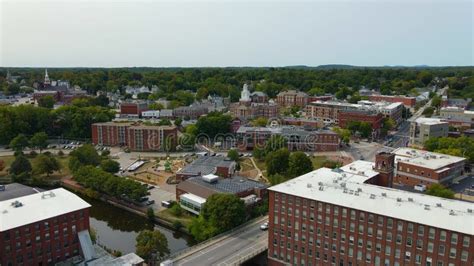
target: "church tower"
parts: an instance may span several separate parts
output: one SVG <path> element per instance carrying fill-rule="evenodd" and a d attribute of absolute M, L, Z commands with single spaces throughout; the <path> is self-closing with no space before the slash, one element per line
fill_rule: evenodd
<path fill-rule="evenodd" d="M 51 85 L 51 82 L 49 78 L 47 69 L 45 69 L 45 72 L 44 85 L 47 86 Z"/>
<path fill-rule="evenodd" d="M 377 154 L 376 153 L 375 162 L 375 166 L 374 170 L 380 173 L 377 179 L 377 185 L 387 187 L 392 187 L 393 185 L 394 165 L 394 161 L 395 155 L 391 153 L 385 152 L 381 152 Z"/>
<path fill-rule="evenodd" d="M 248 88 L 248 86 L 249 85 L 245 84 L 243 85 L 243 89 L 241 93 L 241 96 L 239 101 L 243 103 L 247 103 L 251 101 L 250 96 L 250 92 Z"/>

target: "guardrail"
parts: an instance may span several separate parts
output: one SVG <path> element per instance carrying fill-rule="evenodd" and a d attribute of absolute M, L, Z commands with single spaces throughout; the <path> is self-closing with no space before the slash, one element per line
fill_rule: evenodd
<path fill-rule="evenodd" d="M 247 226 L 256 222 L 260 220 L 266 216 L 260 216 L 256 218 L 248 221 L 230 230 L 217 235 L 204 241 L 190 247 L 182 250 L 161 258 L 160 259 L 161 262 L 168 260 L 173 260 L 182 255 L 186 253 L 189 253 L 194 250 L 199 250 L 197 249 L 202 248 L 208 244 L 226 236 L 229 236 L 240 231 Z"/>
<path fill-rule="evenodd" d="M 268 249 L 268 247 L 267 246 L 263 246 L 244 256 L 238 256 L 240 257 L 238 261 L 232 265 L 240 265 L 247 261 L 251 259 Z"/>

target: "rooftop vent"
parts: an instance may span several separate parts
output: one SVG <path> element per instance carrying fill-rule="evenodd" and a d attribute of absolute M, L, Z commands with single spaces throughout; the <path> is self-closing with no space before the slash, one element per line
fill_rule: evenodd
<path fill-rule="evenodd" d="M 324 191 L 324 187 L 322 186 L 320 186 L 319 189 L 319 191 Z"/>
<path fill-rule="evenodd" d="M 312 184 L 311 183 L 307 183 L 307 188 L 311 188 L 312 186 Z"/>
<path fill-rule="evenodd" d="M 358 192 L 362 192 L 362 188 L 358 188 L 357 190 Z"/>
<path fill-rule="evenodd" d="M 371 194 L 370 197 L 370 199 L 375 199 L 376 195 L 375 197 L 375 194 Z"/>
<path fill-rule="evenodd" d="M 413 202 L 413 198 L 409 197 L 408 200 L 409 202 Z"/>
<path fill-rule="evenodd" d="M 340 183 L 341 187 L 345 188 L 346 187 L 346 183 L 345 182 L 341 182 L 343 183 Z"/>
<path fill-rule="evenodd" d="M 437 208 L 438 207 L 442 207 L 442 204 L 440 203 L 436 203 Z"/>
<path fill-rule="evenodd" d="M 428 205 L 424 205 L 424 209 L 426 210 L 430 210 L 430 206 Z"/>
<path fill-rule="evenodd" d="M 472 214 L 473 213 L 473 209 L 468 208 L 467 211 L 467 212 Z"/>
<path fill-rule="evenodd" d="M 450 210 L 449 215 L 450 215 L 454 216 L 455 214 L 454 210 Z"/>
<path fill-rule="evenodd" d="M 403 200 L 401 198 L 397 198 L 397 202 L 401 202 Z"/>
<path fill-rule="evenodd" d="M 46 192 L 42 193 L 41 199 L 42 197 L 42 199 L 55 197 L 55 195 L 53 191 L 48 191 L 50 192 Z"/>
<path fill-rule="evenodd" d="M 15 201 L 11 203 L 11 207 L 12 206 L 15 208 L 21 207 L 24 205 L 19 201 Z"/>
<path fill-rule="evenodd" d="M 359 196 L 359 192 L 355 192 L 354 194 L 355 196 Z"/>
<path fill-rule="evenodd" d="M 388 195 L 384 192 L 380 194 L 384 197 L 385 197 Z"/>
<path fill-rule="evenodd" d="M 338 180 L 337 179 L 333 179 L 333 183 L 338 183 Z"/>
<path fill-rule="evenodd" d="M 323 182 L 318 182 L 318 185 L 321 186 L 323 185 Z"/>
<path fill-rule="evenodd" d="M 349 190 L 345 189 L 344 188 L 343 193 L 348 193 L 348 191 Z"/>

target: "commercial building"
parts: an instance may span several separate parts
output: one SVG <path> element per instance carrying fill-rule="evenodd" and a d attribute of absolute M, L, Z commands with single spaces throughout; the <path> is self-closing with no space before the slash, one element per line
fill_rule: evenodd
<path fill-rule="evenodd" d="M 470 98 L 465 99 L 459 98 L 448 98 L 448 96 L 444 95 L 442 96 L 441 107 L 457 107 L 463 109 L 468 109 L 470 106 L 472 102 L 472 99 Z"/>
<path fill-rule="evenodd" d="M 299 127 L 290 126 L 268 127 L 254 127 L 242 126 L 236 131 L 237 144 L 237 148 L 242 151 L 251 150 L 256 147 L 264 147 L 267 140 L 274 135 L 278 135 L 283 136 L 287 141 L 289 151 L 337 151 L 340 144 L 340 138 L 338 134 L 329 130 L 317 130 L 309 131 Z"/>
<path fill-rule="evenodd" d="M 242 177 L 236 176 L 229 178 L 221 178 L 210 173 L 209 175 L 199 176 L 189 178 L 179 183 L 176 187 L 176 199 L 183 208 L 195 214 L 199 214 L 201 208 L 209 196 L 219 193 L 228 193 L 233 194 L 246 201 L 247 206 L 257 202 L 265 195 L 266 191 L 267 185 L 259 182 Z"/>
<path fill-rule="evenodd" d="M 37 193 L 32 188 L 29 195 L 25 195 L 26 188 L 19 188 L 8 184 L 5 191 L 0 191 L 0 195 L 7 192 L 9 196 L 1 196 L 0 205 L 0 265 L 51 265 L 78 256 L 88 257 L 88 250 L 81 248 L 87 246 L 83 241 L 84 237 L 88 237 L 89 223 L 89 204 L 74 194 L 62 188 Z"/>
<path fill-rule="evenodd" d="M 428 186 L 435 183 L 444 184 L 448 184 L 463 174 L 466 159 L 461 157 L 454 156 L 402 147 L 394 150 L 396 167 L 395 174 L 395 182 L 410 186 L 421 184 Z"/>
<path fill-rule="evenodd" d="M 216 156 L 199 156 L 195 160 L 181 169 L 177 171 L 176 175 L 176 179 L 181 181 L 186 179 L 190 177 L 201 176 L 212 174 L 227 178 L 231 177 L 235 173 L 236 167 L 236 162 L 226 157 Z"/>
<path fill-rule="evenodd" d="M 322 168 L 275 186 L 269 188 L 269 212 L 268 265 L 392 265 L 396 266 L 405 265 L 472 265 L 474 260 L 474 217 L 472 203 L 445 199 L 381 186 L 368 182 L 377 177 L 378 164 L 357 161 L 339 169 Z"/>
<path fill-rule="evenodd" d="M 473 127 L 474 123 L 474 111 L 468 110 L 466 110 L 460 107 L 442 107 L 440 110 L 440 117 L 449 123 L 450 126 L 456 127 L 462 129 L 470 129 Z"/>
<path fill-rule="evenodd" d="M 388 102 L 392 103 L 401 102 L 405 107 L 409 108 L 413 108 L 416 104 L 416 97 L 410 97 L 398 95 L 399 96 L 387 95 L 372 95 L 368 96 L 369 101 L 378 102 Z"/>
<path fill-rule="evenodd" d="M 277 94 L 277 98 L 276 101 L 279 106 L 284 107 L 290 107 L 294 106 L 303 107 L 308 103 L 308 95 L 304 92 L 293 90 L 289 90 L 287 91 L 283 91 Z"/>
<path fill-rule="evenodd" d="M 343 128 L 345 128 L 353 121 L 364 122 L 370 124 L 372 128 L 372 132 L 371 137 L 376 139 L 380 133 L 380 130 L 382 126 L 383 116 L 381 113 L 376 113 L 372 111 L 368 110 L 345 110 L 340 112 L 339 113 L 339 121 L 338 125 Z"/>
<path fill-rule="evenodd" d="M 142 113 L 143 112 L 148 110 L 148 104 L 145 102 L 122 102 L 120 105 L 120 116 L 123 117 L 137 118 L 141 117 Z"/>
<path fill-rule="evenodd" d="M 160 126 L 148 125 L 132 122 L 106 122 L 92 124 L 92 142 L 94 145 L 117 146 L 125 146 L 135 151 L 163 151 L 166 149 L 173 149 L 177 144 L 177 128 L 174 126 Z"/>
<path fill-rule="evenodd" d="M 179 107 L 173 109 L 173 117 L 176 118 L 187 119 L 185 120 L 193 119 L 197 119 L 202 116 L 208 113 L 208 107 L 200 104 L 192 104 L 194 105 Z"/>
<path fill-rule="evenodd" d="M 431 137 L 444 137 L 448 136 L 449 128 L 449 123 L 441 119 L 437 118 L 431 118 L 421 117 L 410 123 L 410 145 L 416 145 L 423 146 L 426 140 L 427 140 Z"/>

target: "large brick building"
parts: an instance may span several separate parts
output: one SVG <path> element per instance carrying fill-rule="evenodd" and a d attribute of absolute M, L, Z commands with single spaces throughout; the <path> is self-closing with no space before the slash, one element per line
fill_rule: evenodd
<path fill-rule="evenodd" d="M 413 108 L 416 104 L 416 97 L 400 96 L 401 95 L 396 96 L 388 95 L 371 95 L 367 97 L 370 99 L 368 100 L 375 102 L 388 102 L 392 103 L 399 102 L 403 103 L 404 106 L 408 108 Z"/>
<path fill-rule="evenodd" d="M 446 199 L 383 187 L 369 182 L 378 176 L 376 164 L 358 161 L 338 169 L 322 168 L 275 186 L 269 188 L 269 212 L 268 265 L 388 265 L 392 266 L 409 265 L 465 265 L 472 266 L 474 261 L 474 230 L 473 221 L 474 217 L 472 203 Z"/>
<path fill-rule="evenodd" d="M 368 110 L 353 110 L 349 111 L 341 111 L 339 114 L 339 121 L 338 125 L 343 128 L 346 128 L 351 121 L 365 122 L 370 124 L 372 128 L 372 137 L 375 138 L 379 135 L 381 126 L 382 128 L 383 115 L 380 113 L 375 113 Z"/>
<path fill-rule="evenodd" d="M 145 102 L 122 102 L 120 105 L 120 116 L 122 117 L 126 117 L 137 118 L 141 117 L 142 113 L 143 112 L 148 110 L 148 104 Z"/>
<path fill-rule="evenodd" d="M 423 184 L 429 186 L 436 183 L 445 184 L 449 184 L 457 178 L 463 173 L 466 160 L 465 158 L 420 150 L 408 148 L 399 148 L 394 150 L 396 167 L 395 174 L 395 182 L 406 185 L 413 186 L 419 184 Z"/>
<path fill-rule="evenodd" d="M 107 122 L 105 123 L 96 123 L 92 125 L 92 142 L 94 145 L 117 146 L 125 146 L 135 151 L 162 151 L 168 149 L 173 149 L 177 144 L 177 128 L 174 126 L 150 126 L 137 123 L 123 122 Z"/>
<path fill-rule="evenodd" d="M 9 191 L 11 185 L 7 185 L 6 190 L 0 192 L 0 265 L 53 265 L 76 256 L 84 255 L 80 245 L 79 235 L 88 236 L 89 224 L 89 204 L 69 191 L 61 188 L 39 193 L 33 192 L 29 195 L 15 197 L 15 192 Z M 6 193 L 6 199 L 1 193 Z"/>
<path fill-rule="evenodd" d="M 287 141 L 289 151 L 336 151 L 339 149 L 340 141 L 339 135 L 329 130 L 321 130 L 309 131 L 302 129 L 304 128 L 290 126 L 272 127 L 252 127 L 242 126 L 236 131 L 237 148 L 242 151 L 252 150 L 253 148 L 258 147 L 263 148 L 266 142 L 271 136 L 278 135 L 283 136 Z"/>
<path fill-rule="evenodd" d="M 268 98 L 263 92 L 256 92 L 250 93 L 249 89 L 247 84 L 244 84 L 240 99 L 238 103 L 232 103 L 229 109 L 232 117 L 237 118 L 243 121 L 253 119 L 258 117 L 273 118 L 277 117 L 279 113 L 278 105 L 272 102 L 267 102 Z"/>
<path fill-rule="evenodd" d="M 289 90 L 287 91 L 283 91 L 277 94 L 277 97 L 276 101 L 279 106 L 286 107 L 290 107 L 294 106 L 303 107 L 308 103 L 308 95 L 304 92 L 293 90 Z"/>
<path fill-rule="evenodd" d="M 219 156 L 199 156 L 195 160 L 181 169 L 176 173 L 176 179 L 180 181 L 184 180 L 191 177 L 202 176 L 206 175 L 213 174 L 217 175 L 221 177 L 228 178 L 234 174 L 236 170 L 236 162 L 228 158 Z"/>

